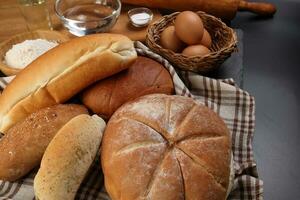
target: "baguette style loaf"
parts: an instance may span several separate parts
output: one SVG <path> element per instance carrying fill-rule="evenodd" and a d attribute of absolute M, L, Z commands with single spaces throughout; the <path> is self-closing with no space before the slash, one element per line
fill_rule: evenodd
<path fill-rule="evenodd" d="M 132 41 L 125 36 L 116 34 L 96 34 L 70 40 L 70 41 L 57 46 L 41 56 L 19 73 L 16 77 L 5 89 L 0 97 L 0 132 L 5 133 L 13 125 L 24 118 L 31 113 L 41 108 L 64 102 L 92 83 L 117 73 L 129 67 L 136 59 L 137 55 Z"/>
<path fill-rule="evenodd" d="M 70 200 L 74 198 L 78 189 L 94 159 L 99 149 L 100 144 L 105 126 L 105 122 L 98 116 L 81 115 L 74 118 L 65 125 L 56 135 L 48 146 L 42 159 L 40 168 L 34 180 L 34 190 L 36 199 L 43 200 Z"/>
<path fill-rule="evenodd" d="M 33 113 L 7 131 L 7 134 L 3 136 L 0 141 L 0 180 L 10 181 L 14 181 L 25 175 L 31 170 L 39 165 L 43 155 L 48 145 L 57 132 L 69 121 L 73 118 L 79 115 L 89 113 L 85 107 L 78 105 L 57 105 L 45 108 Z"/>

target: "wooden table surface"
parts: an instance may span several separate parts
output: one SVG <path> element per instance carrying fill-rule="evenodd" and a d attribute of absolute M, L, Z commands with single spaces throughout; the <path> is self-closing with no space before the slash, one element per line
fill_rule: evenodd
<path fill-rule="evenodd" d="M 0 42 L 14 35 L 25 32 L 29 30 L 26 24 L 26 21 L 23 16 L 19 7 L 17 0 L 0 0 Z M 136 28 L 132 27 L 129 23 L 125 6 L 122 6 L 122 11 L 121 15 L 118 20 L 118 21 L 111 31 L 115 33 L 120 33 L 128 36 L 134 40 L 144 40 L 145 38 L 147 28 Z M 50 14 L 51 21 L 54 29 L 62 32 L 66 34 L 71 37 L 74 37 L 64 28 L 60 22 L 59 18 L 55 15 L 54 8 L 54 4 L 55 0 L 48 0 L 47 2 Z M 154 11 L 154 21 L 162 17 L 158 11 Z"/>

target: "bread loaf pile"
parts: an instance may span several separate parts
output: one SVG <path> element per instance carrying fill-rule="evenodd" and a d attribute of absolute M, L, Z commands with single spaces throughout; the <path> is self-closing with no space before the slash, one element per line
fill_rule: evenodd
<path fill-rule="evenodd" d="M 0 98 L 0 131 L 4 133 L 12 126 L 19 121 L 23 119 L 31 113 L 41 108 L 65 102 L 86 87 L 96 81 L 107 77 L 117 73 L 127 68 L 136 58 L 136 52 L 133 45 L 133 42 L 124 36 L 115 34 L 98 34 L 74 39 L 70 41 L 59 45 L 44 54 L 19 73 L 16 77 L 4 90 Z"/>
<path fill-rule="evenodd" d="M 0 180 L 17 181 L 34 168 L 40 166 L 34 181 L 34 190 L 36 198 L 40 200 L 57 199 L 74 199 L 77 191 L 97 154 L 100 153 L 106 188 L 111 198 L 115 200 L 150 199 L 199 199 L 204 200 L 225 199 L 230 187 L 231 152 L 229 131 L 220 117 L 206 107 L 189 98 L 171 95 L 175 92 L 173 82 L 167 70 L 160 64 L 146 57 L 138 57 L 132 41 L 125 36 L 113 34 L 96 34 L 71 40 L 54 48 L 40 57 L 19 73 L 15 79 L 9 84 L 0 97 L 0 131 L 5 134 L 0 141 Z M 68 100 L 76 96 L 81 105 L 69 104 Z M 109 123 L 106 129 L 106 123 L 101 117 Z"/>
<path fill-rule="evenodd" d="M 59 45 L 41 56 L 19 73 L 16 77 L 5 89 L 0 97 L 0 131 L 6 135 L 0 140 L 0 180 L 13 181 L 18 180 L 40 164 L 41 166 L 34 182 L 35 194 L 38 199 L 73 199 L 80 184 L 99 150 L 105 123 L 101 118 L 96 116 L 90 117 L 87 109 L 82 105 L 74 105 L 62 104 L 96 81 L 106 78 L 126 69 L 135 62 L 137 55 L 132 41 L 123 35 L 111 34 L 97 34 L 74 39 Z"/>

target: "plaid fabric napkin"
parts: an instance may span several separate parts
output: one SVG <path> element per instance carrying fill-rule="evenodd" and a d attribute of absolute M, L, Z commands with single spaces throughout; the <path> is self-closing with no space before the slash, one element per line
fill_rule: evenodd
<path fill-rule="evenodd" d="M 256 164 L 253 157 L 252 140 L 253 140 L 255 117 L 255 105 L 254 98 L 246 92 L 238 88 L 232 79 L 218 80 L 207 78 L 191 72 L 176 71 L 169 63 L 169 62 L 151 51 L 140 42 L 135 42 L 136 49 L 139 54 L 153 59 L 161 63 L 169 70 L 174 82 L 176 94 L 191 97 L 204 104 L 219 114 L 226 123 L 231 132 L 235 177 L 233 187 L 228 199 L 263 199 L 263 182 L 259 178 L 257 173 Z M 110 199 L 103 186 L 104 178 L 100 168 L 99 155 L 95 161 L 77 193 L 76 199 L 96 199 L 103 200 Z M 33 185 L 33 181 L 37 168 L 21 180 L 13 183 L 0 181 L 0 199 L 29 200 L 34 199 Z M 12 78 L 0 78 L 0 88 L 4 88 Z"/>

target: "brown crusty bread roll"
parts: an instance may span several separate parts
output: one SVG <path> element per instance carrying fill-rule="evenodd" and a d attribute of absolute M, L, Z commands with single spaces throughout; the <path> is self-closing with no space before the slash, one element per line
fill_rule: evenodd
<path fill-rule="evenodd" d="M 192 99 L 187 97 L 156 94 L 142 97 L 124 105 L 116 111 L 108 123 L 102 143 L 101 160 L 105 178 L 105 186 L 112 199 L 117 200 L 165 199 L 163 200 L 186 199 L 216 200 L 225 199 L 229 185 L 231 152 L 231 142 L 229 132 L 223 120 L 215 113 L 205 106 L 197 103 Z"/>
<path fill-rule="evenodd" d="M 149 94 L 158 93 L 171 94 L 174 92 L 174 88 L 172 79 L 169 73 L 162 65 L 155 61 L 149 58 L 143 57 L 138 57 L 134 64 L 131 65 L 128 69 L 123 71 L 116 75 L 110 77 L 104 80 L 98 82 L 85 90 L 82 95 L 82 102 L 90 109 L 95 113 L 106 119 L 110 118 L 113 113 L 123 104 L 138 97 L 143 96 Z"/>
<path fill-rule="evenodd" d="M 69 40 L 71 41 L 61 44 L 47 52 L 34 61 L 17 75 L 15 79 L 5 88 L 0 98 L 0 132 L 4 133 L 13 125 L 17 122 L 23 119 L 29 114 L 41 108 L 64 102 L 92 83 L 117 73 L 127 68 L 136 59 L 137 55 L 132 41 L 125 36 L 114 34 L 96 34 Z"/>
<path fill-rule="evenodd" d="M 36 198 L 40 200 L 70 200 L 74 198 L 78 189 L 94 159 L 99 148 L 105 126 L 105 122 L 98 116 L 81 115 L 74 118 L 65 125 L 55 136 L 46 150 L 41 162 L 40 168 L 34 180 L 34 190 Z"/>
<path fill-rule="evenodd" d="M 88 112 L 85 107 L 78 105 L 73 105 L 58 105 L 42 109 L 30 115 L 22 121 L 18 123 L 10 129 L 8 131 L 6 135 L 4 135 L 0 141 L 0 180 L 14 181 L 25 175 L 35 167 L 39 165 L 46 148 L 59 129 L 65 125 L 70 120 L 76 116 L 82 114 L 87 114 Z"/>

